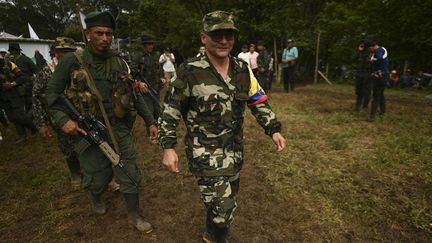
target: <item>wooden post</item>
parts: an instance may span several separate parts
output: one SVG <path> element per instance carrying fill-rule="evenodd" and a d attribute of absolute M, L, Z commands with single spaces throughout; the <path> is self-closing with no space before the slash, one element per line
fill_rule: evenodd
<path fill-rule="evenodd" d="M 329 64 L 327 61 L 326 65 L 325 76 L 328 77 L 329 73 Z"/>
<path fill-rule="evenodd" d="M 275 77 L 278 79 L 279 78 L 279 74 L 280 70 L 279 67 L 279 63 L 277 51 L 277 46 L 276 39 L 274 36 L 273 40 L 273 44 L 274 52 L 273 50 L 274 58 L 274 65 Z M 281 82 L 280 81 L 280 80 L 277 81 Z"/>
<path fill-rule="evenodd" d="M 318 76 L 319 56 L 320 37 L 320 32 L 318 31 L 317 39 L 316 50 L 316 54 L 315 67 L 314 80 L 314 84 L 316 84 L 318 80 Z"/>

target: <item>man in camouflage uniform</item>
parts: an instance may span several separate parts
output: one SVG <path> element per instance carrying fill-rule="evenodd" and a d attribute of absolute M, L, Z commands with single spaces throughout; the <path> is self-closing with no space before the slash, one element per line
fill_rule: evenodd
<path fill-rule="evenodd" d="M 19 138 L 16 142 L 21 143 L 25 142 L 27 137 L 26 128 L 30 130 L 32 134 L 36 134 L 36 128 L 32 122 L 30 114 L 26 111 L 25 102 L 23 98 L 20 94 L 20 88 L 24 85 L 27 80 L 27 77 L 19 67 L 8 59 L 0 55 L 0 105 L 5 111 L 9 119 L 16 127 Z"/>
<path fill-rule="evenodd" d="M 233 16 L 229 13 L 221 11 L 215 11 L 205 15 L 203 21 L 204 27 L 200 38 L 206 49 L 206 56 L 189 59 L 179 68 L 178 78 L 171 83 L 160 121 L 160 135 L 159 140 L 164 150 L 163 163 L 170 172 L 179 172 L 179 166 L 178 157 L 174 148 L 177 140 L 176 131 L 181 115 L 188 129 L 185 138 L 186 153 L 189 163 L 189 169 L 196 177 L 201 193 L 201 197 L 207 209 L 206 231 L 203 236 L 203 240 L 207 242 L 226 242 L 228 231 L 236 205 L 235 197 L 239 189 L 239 173 L 243 164 L 243 125 L 244 115 L 246 104 L 250 109 L 258 122 L 272 139 L 279 152 L 285 147 L 285 140 L 281 134 L 281 123 L 277 121 L 275 115 L 266 101 L 267 97 L 254 77 L 246 62 L 230 55 L 234 42 L 234 36 L 237 29 L 234 25 Z"/>
<path fill-rule="evenodd" d="M 161 77 L 161 72 L 159 64 L 158 59 L 153 53 L 155 42 L 155 40 L 149 36 L 143 36 L 141 40 L 143 47 L 143 52 L 135 53 L 132 59 L 131 67 L 133 76 L 138 80 L 142 81 L 144 82 L 140 82 L 140 88 L 144 94 L 144 99 L 146 104 L 154 118 L 156 122 L 160 115 L 160 109 L 161 109 L 159 101 L 160 97 L 160 91 L 163 85 Z M 149 141 L 154 141 L 157 139 L 150 135 L 148 129 Z"/>
<path fill-rule="evenodd" d="M 257 44 L 257 49 L 259 54 L 257 58 L 258 69 L 257 72 L 257 77 L 256 77 L 260 85 L 263 87 L 264 91 L 269 91 L 270 87 L 271 77 L 272 74 L 271 69 L 271 64 L 272 58 L 270 53 L 266 49 L 263 41 L 258 41 Z"/>
<path fill-rule="evenodd" d="M 119 167 L 114 167 L 114 172 L 110 161 L 95 144 L 88 144 L 81 135 L 86 135 L 85 131 L 60 108 L 56 106 L 56 101 L 60 95 L 64 93 L 84 117 L 94 116 L 106 126 L 110 132 L 106 139 L 119 155 L 129 176 L 138 184 L 141 180 L 141 175 L 136 163 L 137 156 L 131 132 L 136 112 L 134 108 L 142 105 L 142 103 L 133 103 L 131 91 L 132 85 L 128 78 L 129 68 L 124 60 L 110 49 L 115 28 L 115 20 L 110 12 L 92 12 L 86 16 L 85 20 L 87 28 L 85 33 L 89 43 L 84 50 L 66 54 L 58 64 L 54 73 L 48 83 L 46 98 L 54 124 L 67 134 L 74 135 L 75 147 L 84 174 L 83 183 L 85 188 L 89 191 L 92 198 L 94 212 L 98 214 L 104 214 L 106 209 L 101 197 L 113 176 L 113 171 L 120 184 L 120 190 L 124 195 L 129 217 L 129 223 L 139 230 L 148 233 L 152 231 L 152 226 L 139 215 L 139 189 Z"/>
<path fill-rule="evenodd" d="M 47 87 L 48 81 L 51 77 L 54 71 L 53 66 L 46 65 L 38 73 L 34 81 L 33 88 L 33 120 L 41 137 L 46 138 L 52 137 L 49 127 L 50 119 L 46 110 L 46 106 L 44 100 L 45 92 Z M 66 161 L 70 172 L 71 184 L 74 189 L 79 188 L 81 181 L 80 167 L 77 155 L 74 150 L 74 142 L 73 137 L 64 133 L 60 130 L 56 129 L 58 145 Z M 56 57 L 59 61 L 66 53 L 75 51 L 76 49 L 74 40 L 66 37 L 58 37 L 52 50 L 55 54 Z"/>
<path fill-rule="evenodd" d="M 20 92 L 24 99 L 27 112 L 31 111 L 32 105 L 32 95 L 33 77 L 38 71 L 37 67 L 30 58 L 23 54 L 21 51 L 20 45 L 17 43 L 9 43 L 10 60 L 13 62 L 20 68 L 24 75 L 26 79 L 24 83 L 21 87 Z"/>

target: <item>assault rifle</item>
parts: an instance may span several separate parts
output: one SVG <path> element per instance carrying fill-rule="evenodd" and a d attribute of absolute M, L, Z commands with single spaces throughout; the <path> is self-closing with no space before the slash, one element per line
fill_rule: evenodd
<path fill-rule="evenodd" d="M 92 115 L 89 117 L 85 117 L 81 115 L 68 98 L 61 94 L 56 101 L 56 105 L 60 107 L 70 116 L 72 120 L 78 122 L 79 127 L 83 129 L 87 133 L 84 137 L 88 143 L 97 145 L 106 157 L 110 160 L 114 167 L 118 167 L 130 180 L 138 188 L 138 183 L 134 180 L 124 167 L 124 164 L 120 157 L 108 143 L 104 137 L 106 137 L 106 128 L 104 124 L 97 119 Z"/>
<path fill-rule="evenodd" d="M 143 78 L 139 81 L 136 79 L 137 74 L 138 75 L 136 72 L 132 72 L 136 74 L 134 75 L 132 75 L 132 79 L 129 78 L 129 81 L 132 83 L 133 87 L 137 87 L 134 85 L 139 85 L 139 82 L 142 82 L 145 83 L 148 88 L 148 90 L 147 94 L 149 94 L 152 99 L 161 107 L 161 104 L 159 99 L 157 95 L 159 93 Z M 142 93 L 141 90 L 140 91 L 143 95 L 147 93 Z M 139 87 L 138 88 L 139 90 Z"/>

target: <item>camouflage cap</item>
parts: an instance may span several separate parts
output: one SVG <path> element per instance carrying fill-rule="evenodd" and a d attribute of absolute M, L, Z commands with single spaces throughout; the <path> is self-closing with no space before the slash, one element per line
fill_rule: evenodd
<path fill-rule="evenodd" d="M 75 41 L 71 38 L 65 37 L 57 37 L 55 43 L 55 49 L 68 49 L 75 50 L 77 49 L 75 45 Z"/>
<path fill-rule="evenodd" d="M 203 19 L 203 30 L 206 32 L 210 32 L 218 30 L 233 30 L 238 31 L 238 29 L 234 26 L 233 15 L 230 13 L 223 11 L 215 11 L 206 14 Z"/>

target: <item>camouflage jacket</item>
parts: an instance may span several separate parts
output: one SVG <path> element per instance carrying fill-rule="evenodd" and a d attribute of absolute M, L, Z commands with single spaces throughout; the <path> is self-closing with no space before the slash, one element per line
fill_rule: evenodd
<path fill-rule="evenodd" d="M 49 66 L 47 65 L 37 74 L 33 84 L 32 100 L 33 114 L 33 121 L 36 127 L 40 128 L 48 125 L 49 120 L 49 116 L 47 113 L 46 107 L 44 99 L 44 95 L 47 87 L 48 81 L 51 77 L 53 73 Z"/>
<path fill-rule="evenodd" d="M 243 163 L 243 125 L 244 115 L 246 104 L 250 108 L 257 121 L 264 129 L 266 134 L 270 135 L 281 130 L 281 123 L 277 121 L 275 115 L 266 101 L 267 97 L 254 77 L 246 62 L 234 57 L 230 57 L 230 67 L 228 80 L 224 81 L 212 64 L 206 58 L 192 58 L 180 66 L 177 79 L 170 84 L 170 89 L 164 105 L 164 110 L 159 122 L 160 129 L 159 140 L 163 148 L 173 148 L 176 144 L 176 128 L 182 115 L 187 129 L 185 140 L 185 146 L 191 172 L 199 176 L 207 176 L 234 175 L 240 171 Z"/>
<path fill-rule="evenodd" d="M 271 54 L 266 50 L 261 50 L 263 51 L 259 51 L 259 54 L 257 58 L 258 70 L 258 72 L 265 72 L 269 71 L 271 60 Z"/>

